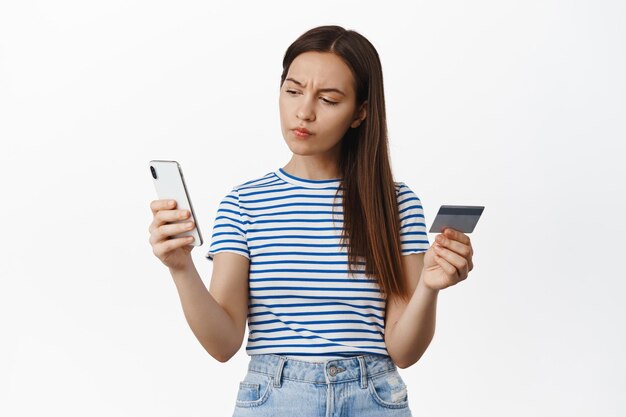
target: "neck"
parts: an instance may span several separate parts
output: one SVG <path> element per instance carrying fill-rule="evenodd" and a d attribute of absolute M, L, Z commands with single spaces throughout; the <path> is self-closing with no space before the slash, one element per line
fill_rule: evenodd
<path fill-rule="evenodd" d="M 294 154 L 291 159 L 282 169 L 288 173 L 297 177 L 313 180 L 321 180 L 334 179 L 342 177 L 342 174 L 339 170 L 338 163 L 335 161 L 322 160 L 311 157 L 296 155 Z"/>

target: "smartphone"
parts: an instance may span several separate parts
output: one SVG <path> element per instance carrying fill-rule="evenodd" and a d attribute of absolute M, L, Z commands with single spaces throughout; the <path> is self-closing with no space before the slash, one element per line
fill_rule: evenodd
<path fill-rule="evenodd" d="M 193 209 L 180 164 L 176 161 L 162 160 L 151 160 L 149 163 L 150 169 L 158 199 L 171 199 L 177 201 L 175 210 L 187 210 L 191 212 L 191 218 L 194 223 L 194 229 L 169 237 L 172 238 L 177 238 L 189 236 L 193 236 L 194 239 L 191 245 L 196 246 L 200 246 L 204 243 L 200 232 L 198 220 Z M 175 223 L 189 222 L 189 218 L 171 222 Z"/>
<path fill-rule="evenodd" d="M 484 206 L 452 205 L 441 205 L 435 219 L 428 233 L 442 233 L 445 228 L 451 228 L 466 233 L 471 233 L 474 229 L 484 209 Z"/>

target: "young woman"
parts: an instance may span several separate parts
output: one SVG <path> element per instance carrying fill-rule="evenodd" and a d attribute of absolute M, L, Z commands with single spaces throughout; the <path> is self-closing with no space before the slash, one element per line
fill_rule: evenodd
<path fill-rule="evenodd" d="M 248 322 L 249 332 L 246 349 L 251 361 L 236 398 L 235 416 L 410 416 L 407 388 L 397 369 L 410 367 L 423 355 L 434 335 L 437 292 L 466 278 L 473 267 L 471 240 L 463 233 L 449 229 L 437 236 L 435 245 L 429 245 L 421 201 L 404 182 L 394 182 L 389 162 L 382 70 L 377 52 L 371 43 L 359 33 L 336 26 L 320 26 L 307 31 L 289 46 L 283 60 L 279 104 L 282 135 L 293 155 L 287 165 L 234 187 L 219 204 L 207 258 L 214 262 L 209 292 L 205 287 L 191 259 L 189 240 L 167 238 L 194 226 L 169 223 L 190 215 L 164 200 L 152 201 L 151 243 L 155 254 L 169 268 L 175 282 L 188 323 L 203 347 L 216 359 L 225 363 L 240 349 Z"/>

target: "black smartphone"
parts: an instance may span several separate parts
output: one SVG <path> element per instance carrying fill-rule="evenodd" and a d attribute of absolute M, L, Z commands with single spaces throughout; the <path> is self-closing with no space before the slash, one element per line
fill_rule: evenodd
<path fill-rule="evenodd" d="M 464 233 L 471 233 L 474 229 L 484 209 L 484 206 L 454 205 L 442 205 L 439 210 L 433 223 L 428 233 L 442 233 L 445 228 L 451 228 Z"/>
<path fill-rule="evenodd" d="M 155 188 L 159 199 L 171 199 L 176 201 L 176 210 L 189 210 L 194 224 L 194 229 L 175 235 L 170 238 L 177 238 L 189 236 L 193 236 L 194 239 L 191 245 L 196 246 L 201 246 L 203 242 L 198 223 L 185 182 L 180 165 L 177 161 L 161 160 L 151 160 L 149 164 Z M 172 222 L 175 223 L 188 222 L 189 218 Z"/>

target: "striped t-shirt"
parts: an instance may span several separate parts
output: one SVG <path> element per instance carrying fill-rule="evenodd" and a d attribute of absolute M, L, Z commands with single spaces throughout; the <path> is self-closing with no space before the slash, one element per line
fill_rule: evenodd
<path fill-rule="evenodd" d="M 250 259 L 249 287 L 248 336 L 246 350 L 247 355 L 273 353 L 301 360 L 316 361 L 334 359 L 361 354 L 376 354 L 388 356 L 384 340 L 385 301 L 375 280 L 364 273 L 365 261 L 356 265 L 357 274 L 348 276 L 347 248 L 340 243 L 343 221 L 340 179 L 312 180 L 296 177 L 280 169 L 234 187 L 220 202 L 215 219 L 210 247 L 205 257 L 212 261 L 215 253 L 227 251 L 237 253 Z M 396 181 L 396 188 L 401 228 L 400 232 L 402 255 L 423 252 L 430 248 L 421 201 L 407 185 Z M 335 192 L 340 189 L 335 201 Z"/>

